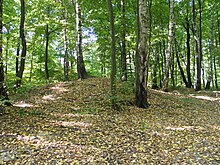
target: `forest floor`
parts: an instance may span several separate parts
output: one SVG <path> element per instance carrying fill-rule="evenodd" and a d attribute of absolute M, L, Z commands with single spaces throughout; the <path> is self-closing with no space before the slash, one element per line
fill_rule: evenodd
<path fill-rule="evenodd" d="M 50 165 L 63 164 L 127 164 L 153 164 L 157 165 L 176 164 L 220 164 L 220 98 L 216 92 L 195 92 L 192 90 L 173 90 L 169 93 L 165 93 L 157 90 L 149 90 L 148 96 L 150 105 L 149 109 L 139 109 L 132 104 L 133 97 L 130 93 L 129 85 L 125 84 L 120 85 L 119 95 L 120 111 L 112 111 L 109 105 L 109 79 L 105 78 L 91 78 L 86 80 L 63 83 L 58 83 L 41 87 L 36 87 L 24 94 L 17 95 L 13 97 L 14 103 L 12 107 L 6 107 L 0 115 L 0 164 L 8 164 L 29 165 L 46 164 Z"/>

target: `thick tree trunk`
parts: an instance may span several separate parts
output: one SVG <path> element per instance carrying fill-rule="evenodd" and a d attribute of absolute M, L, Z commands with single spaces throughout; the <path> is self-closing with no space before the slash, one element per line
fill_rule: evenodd
<path fill-rule="evenodd" d="M 136 62 L 136 105 L 141 108 L 147 108 L 149 105 L 147 101 L 147 92 L 146 75 L 147 67 L 146 69 L 147 63 L 147 35 L 148 37 L 147 30 L 147 17 L 146 4 L 146 0 L 137 0 L 137 25 L 137 43 Z"/>
<path fill-rule="evenodd" d="M 17 74 L 16 87 L 19 87 L 21 83 L 22 79 L 25 66 L 26 50 L 26 41 L 24 29 L 25 17 L 25 0 L 20 0 L 21 6 L 21 14 L 20 29 L 20 36 L 22 44 L 22 48 L 21 57 L 19 70 Z"/>
<path fill-rule="evenodd" d="M 164 77 L 163 86 L 163 90 L 167 92 L 168 91 L 169 77 L 169 73 L 170 65 L 172 50 L 173 39 L 174 27 L 174 0 L 170 0 L 170 15 L 169 26 L 168 43 L 168 48 L 166 50 L 166 61 Z"/>
<path fill-rule="evenodd" d="M 196 1 L 192 0 L 192 14 L 193 20 L 192 18 L 193 24 L 193 33 L 194 37 L 195 49 L 196 67 L 196 79 L 195 90 L 197 91 L 201 90 L 201 52 L 198 35 L 197 33 L 196 20 L 195 6 L 195 2 Z"/>
<path fill-rule="evenodd" d="M 49 75 L 48 62 L 48 53 L 49 39 L 49 34 L 50 36 L 49 30 L 49 26 L 47 23 L 45 33 L 46 40 L 45 55 L 45 69 L 46 81 L 50 80 L 49 79 Z"/>
<path fill-rule="evenodd" d="M 126 60 L 127 62 L 126 53 L 126 39 L 125 41 L 126 33 L 126 29 L 125 14 L 125 0 L 121 0 L 121 23 L 122 27 L 121 34 L 121 80 L 123 81 L 127 81 L 127 64 Z"/>
<path fill-rule="evenodd" d="M 112 2 L 111 0 L 107 0 L 108 7 L 109 11 L 110 29 L 111 39 L 111 102 L 112 108 L 116 110 L 117 109 L 116 98 L 116 48 L 115 35 L 114 18 L 113 11 Z"/>
<path fill-rule="evenodd" d="M 77 69 L 78 77 L 79 79 L 83 79 L 87 77 L 87 73 L 85 67 L 83 56 L 82 45 L 82 27 L 81 12 L 80 3 L 79 5 L 78 0 L 76 0 L 76 22 L 77 36 L 77 40 L 76 44 L 77 48 Z"/>

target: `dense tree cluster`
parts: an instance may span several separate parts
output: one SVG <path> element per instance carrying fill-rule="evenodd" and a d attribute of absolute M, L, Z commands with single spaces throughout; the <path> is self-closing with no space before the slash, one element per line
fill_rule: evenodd
<path fill-rule="evenodd" d="M 124 81 L 132 81 L 135 85 L 136 104 L 140 107 L 144 108 L 148 107 L 147 98 L 147 85 L 155 89 L 160 88 L 167 92 L 170 87 L 183 86 L 197 90 L 214 88 L 218 88 L 219 84 L 218 80 L 220 67 L 220 17 L 219 13 L 220 5 L 217 0 L 154 0 L 131 0 L 127 1 L 123 0 L 118 1 L 70 0 L 0 0 L 0 94 L 2 98 L 8 95 L 5 89 L 5 84 L 10 88 L 17 88 L 22 84 L 41 83 L 55 81 L 66 81 L 76 78 L 82 79 L 91 76 L 111 76 L 112 80 L 112 94 L 116 96 L 116 79 Z"/>

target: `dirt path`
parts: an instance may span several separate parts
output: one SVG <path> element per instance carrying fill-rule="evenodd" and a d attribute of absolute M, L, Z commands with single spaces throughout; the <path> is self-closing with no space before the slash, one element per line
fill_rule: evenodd
<path fill-rule="evenodd" d="M 127 104 L 131 102 L 133 96 L 127 95 L 126 89 L 121 91 L 121 100 L 127 100 L 127 102 L 122 102 L 124 111 L 116 112 L 111 111 L 109 106 L 108 93 L 109 79 L 95 79 L 62 83 L 34 89 L 28 93 L 17 98 L 14 106 L 5 110 L 5 114 L 0 116 L 0 164 L 49 164 L 53 165 L 60 164 L 161 164 L 220 164 L 220 103 L 217 101 L 208 101 L 177 94 L 167 94 L 156 91 L 150 91 L 149 100 L 151 105 L 149 109 L 143 110 Z"/>

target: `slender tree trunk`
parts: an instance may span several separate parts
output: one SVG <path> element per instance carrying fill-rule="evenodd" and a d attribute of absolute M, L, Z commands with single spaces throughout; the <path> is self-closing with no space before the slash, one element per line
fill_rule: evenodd
<path fill-rule="evenodd" d="M 17 45 L 16 58 L 16 76 L 18 74 L 19 68 L 19 64 L 20 50 L 20 39 L 19 37 Z"/>
<path fill-rule="evenodd" d="M 127 62 L 126 53 L 126 38 L 125 40 L 126 34 L 126 29 L 125 14 L 125 0 L 121 0 L 121 25 L 122 25 L 121 29 L 122 27 L 121 32 L 121 72 L 122 70 L 121 76 L 121 80 L 123 81 L 127 81 L 127 64 L 126 60 Z"/>
<path fill-rule="evenodd" d="M 31 63 L 30 74 L 29 81 L 31 82 L 32 81 L 33 69 L 33 62 L 34 64 L 33 59 L 33 55 L 31 55 Z"/>
<path fill-rule="evenodd" d="M 195 4 L 195 2 L 196 1 L 192 0 L 192 12 L 193 20 L 192 18 L 193 24 L 193 33 L 194 37 L 195 49 L 196 67 L 196 79 L 195 90 L 197 91 L 201 90 L 201 55 L 200 50 L 201 52 L 199 41 L 200 41 L 197 34 L 196 19 Z"/>
<path fill-rule="evenodd" d="M 216 59 L 216 53 L 214 56 L 214 60 L 213 58 L 214 62 L 213 60 L 214 66 L 214 70 L 215 80 L 214 81 L 216 89 L 218 89 L 218 77 L 217 72 Z M 217 42 L 219 41 L 216 40 L 216 49 L 218 47 L 218 43 Z"/>
<path fill-rule="evenodd" d="M 111 0 L 107 0 L 108 7 L 109 13 L 110 26 L 111 42 L 111 102 L 112 108 L 116 110 L 117 109 L 116 98 L 116 50 L 115 35 L 114 18 L 113 11 L 112 2 Z"/>
<path fill-rule="evenodd" d="M 169 73 L 170 65 L 172 50 L 173 37 L 174 29 L 174 0 L 170 0 L 170 15 L 169 26 L 168 43 L 168 48 L 166 50 L 166 60 L 165 71 L 163 85 L 163 90 L 167 92 L 168 91 L 169 77 Z"/>
<path fill-rule="evenodd" d="M 47 23 L 45 33 L 46 40 L 45 55 L 45 69 L 46 81 L 50 80 L 49 79 L 49 75 L 48 62 L 48 54 L 49 40 L 49 34 L 50 36 L 49 30 L 49 26 Z"/>
<path fill-rule="evenodd" d="M 152 14 L 152 0 L 149 0 L 148 3 L 149 3 L 148 8 L 149 12 L 148 10 L 149 16 L 149 20 L 148 18 L 149 24 L 149 31 L 148 44 L 148 48 L 149 48 L 147 56 L 147 61 L 149 61 L 151 53 L 151 49 L 153 52 L 153 48 L 151 48 L 151 44 L 152 32 L 152 19 L 153 21 Z M 149 72 L 149 68 L 151 67 L 147 66 L 146 65 L 147 70 L 146 73 L 147 71 L 146 75 L 147 73 L 146 78 L 146 84 L 148 84 Z M 148 63 L 147 64 L 148 66 Z"/>
<path fill-rule="evenodd" d="M 20 29 L 20 36 L 22 44 L 22 47 L 21 58 L 19 70 L 17 74 L 16 87 L 19 87 L 21 83 L 23 75 L 25 65 L 26 51 L 26 41 L 24 29 L 25 17 L 25 0 L 20 0 L 21 6 L 21 14 Z"/>
<path fill-rule="evenodd" d="M 212 8 L 211 14 L 211 18 L 210 33 L 210 43 L 209 48 L 210 52 L 209 61 L 209 66 L 208 77 L 205 89 L 210 89 L 210 86 L 213 79 L 213 57 L 214 51 L 213 53 L 214 49 L 214 19 L 215 3 Z"/>
<path fill-rule="evenodd" d="M 171 63 L 170 70 L 171 68 L 171 77 L 172 83 L 172 87 L 175 87 L 176 86 L 175 81 L 175 74 L 174 76 L 175 72 L 175 67 L 174 58 L 175 60 L 174 55 L 174 51 L 172 47 L 171 51 L 172 49 Z"/>
<path fill-rule="evenodd" d="M 7 39 L 6 44 L 5 57 L 5 72 L 4 73 L 6 77 L 5 78 L 5 80 L 7 76 L 6 76 L 8 71 L 8 56 L 9 52 L 8 54 L 9 50 L 9 38 L 8 34 L 9 36 L 9 32 L 7 29 L 7 34 L 6 41 Z"/>
<path fill-rule="evenodd" d="M 3 22 L 2 24 L 3 16 L 3 11 L 2 13 L 3 7 L 3 0 L 0 0 L 0 101 L 6 97 L 7 97 L 7 94 L 6 89 L 4 83 L 5 80 L 4 76 L 4 72 L 3 57 L 3 37 L 2 39 L 3 33 Z"/>
<path fill-rule="evenodd" d="M 175 39 L 175 49 L 177 62 L 180 72 L 181 76 L 186 87 L 188 86 L 188 83 L 186 77 L 184 73 L 184 71 L 182 67 L 180 61 L 179 56 L 178 52 L 179 53 L 177 42 Z"/>
<path fill-rule="evenodd" d="M 218 20 L 217 23 L 218 25 L 217 24 L 218 28 L 218 51 L 220 54 L 220 16 L 218 10 L 217 12 L 217 16 Z M 219 58 L 219 68 L 220 66 L 220 56 Z"/>
<path fill-rule="evenodd" d="M 85 67 L 84 61 L 83 59 L 82 42 L 82 27 L 81 12 L 80 3 L 79 5 L 78 0 L 76 0 L 76 21 L 77 37 L 77 43 L 76 41 L 77 49 L 77 69 L 78 77 L 79 79 L 83 79 L 87 77 L 87 73 Z"/>
<path fill-rule="evenodd" d="M 69 62 L 68 47 L 68 39 L 67 35 L 68 29 L 67 30 L 68 16 L 67 10 L 65 7 L 65 12 L 63 13 L 65 21 L 64 34 L 64 46 L 65 50 L 64 59 L 64 80 L 67 81 L 69 80 Z"/>
<path fill-rule="evenodd" d="M 200 65 L 202 72 L 202 78 L 203 86 L 205 86 L 205 71 L 204 66 L 202 66 L 203 57 L 202 46 L 202 31 L 203 33 L 202 28 L 202 1 L 200 0 L 198 0 L 199 10 L 199 47 L 200 51 L 199 49 L 200 57 Z"/>
<path fill-rule="evenodd" d="M 187 11 L 186 22 L 186 26 L 184 26 L 187 34 L 187 39 L 186 43 L 187 49 L 187 64 L 186 68 L 187 74 L 188 83 L 186 87 L 190 88 L 194 85 L 192 85 L 191 74 L 191 67 L 190 69 L 191 63 L 191 58 L 190 43 L 190 29 L 189 14 L 188 8 L 187 6 Z"/>
<path fill-rule="evenodd" d="M 147 60 L 147 38 L 148 34 L 147 27 L 147 17 L 146 4 L 146 0 L 137 0 L 137 14 L 137 43 L 136 62 L 136 105 L 141 108 L 146 108 L 150 105 L 149 104 L 147 101 L 147 86 L 146 82 Z"/>
<path fill-rule="evenodd" d="M 159 60 L 159 56 L 157 48 L 157 46 L 155 43 L 154 53 L 154 57 L 153 55 L 154 59 L 153 72 L 152 87 L 152 89 L 158 89 L 159 88 L 157 84 L 157 73 Z"/>

